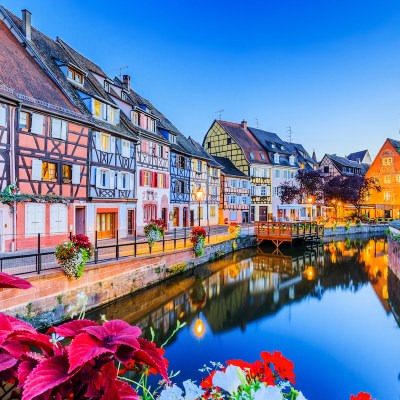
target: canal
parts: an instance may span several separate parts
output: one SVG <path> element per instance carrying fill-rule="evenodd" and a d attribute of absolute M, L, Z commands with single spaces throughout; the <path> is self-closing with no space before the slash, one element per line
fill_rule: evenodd
<path fill-rule="evenodd" d="M 169 369 L 182 371 L 175 381 L 179 382 L 191 378 L 199 380 L 203 375 L 197 370 L 210 361 L 223 361 L 231 359 L 242 359 L 251 362 L 258 358 L 261 351 L 280 351 L 295 364 L 296 387 L 302 390 L 308 400 L 336 400 L 349 399 L 349 395 L 364 391 L 370 392 L 378 400 L 392 400 L 400 398 L 400 330 L 390 306 L 387 263 L 387 242 L 383 237 L 334 241 L 306 249 L 283 248 L 283 254 L 274 255 L 269 248 L 243 250 L 222 258 L 198 269 L 97 310 L 87 317 L 99 320 L 102 313 L 109 319 L 119 318 L 141 327 L 146 337 L 150 337 L 150 326 L 155 330 L 157 344 L 163 343 L 173 330 L 178 319 L 188 324 L 176 334 L 166 347 Z"/>

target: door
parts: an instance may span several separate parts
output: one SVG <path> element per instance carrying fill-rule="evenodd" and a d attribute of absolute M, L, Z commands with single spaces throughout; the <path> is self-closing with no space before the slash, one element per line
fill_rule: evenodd
<path fill-rule="evenodd" d="M 128 235 L 132 235 L 134 234 L 135 226 L 135 210 L 128 210 L 127 233 Z"/>
<path fill-rule="evenodd" d="M 185 206 L 183 209 L 183 227 L 187 227 L 188 225 L 188 210 Z"/>
<path fill-rule="evenodd" d="M 98 239 L 115 238 L 115 228 L 116 214 L 118 213 L 111 212 L 108 212 L 104 213 L 98 213 L 97 216 L 96 223 L 97 231 L 97 235 Z"/>
<path fill-rule="evenodd" d="M 75 233 L 78 234 L 82 234 L 86 235 L 86 212 L 85 207 L 77 207 L 75 210 Z"/>
<path fill-rule="evenodd" d="M 250 219 L 251 217 L 251 222 L 254 222 L 255 220 L 255 206 L 251 206 L 251 214 Z"/>
<path fill-rule="evenodd" d="M 264 222 L 267 221 L 267 207 L 263 206 L 260 206 L 259 209 L 259 220 L 260 222 Z"/>
<path fill-rule="evenodd" d="M 161 211 L 161 219 L 163 220 L 165 228 L 166 227 L 168 227 L 168 223 L 167 216 L 168 215 L 167 210 L 166 208 L 162 208 Z"/>
<path fill-rule="evenodd" d="M 242 212 L 242 223 L 248 223 L 248 213 L 249 212 L 246 211 Z"/>
<path fill-rule="evenodd" d="M 174 207 L 173 224 L 174 227 L 179 227 L 179 211 L 180 213 L 179 207 Z"/>

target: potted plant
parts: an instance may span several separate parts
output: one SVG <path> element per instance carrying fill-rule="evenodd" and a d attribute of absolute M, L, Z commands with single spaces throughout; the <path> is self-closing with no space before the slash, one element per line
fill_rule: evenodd
<path fill-rule="evenodd" d="M 204 244 L 206 235 L 206 231 L 203 227 L 197 226 L 199 227 L 193 227 L 192 230 L 190 237 L 190 240 L 193 245 L 193 249 L 196 256 L 202 256 L 204 252 Z"/>
<path fill-rule="evenodd" d="M 237 239 L 241 231 L 241 227 L 238 223 L 234 222 L 231 222 L 228 229 L 229 234 L 233 235 L 234 238 Z"/>
<path fill-rule="evenodd" d="M 71 278 L 77 278 L 82 276 L 84 267 L 92 256 L 94 252 L 93 246 L 90 242 L 88 237 L 82 234 L 77 234 L 79 235 L 72 236 L 70 241 L 65 242 L 56 247 L 55 255 L 61 268 L 66 275 Z"/>
<path fill-rule="evenodd" d="M 151 248 L 154 244 L 156 242 L 162 238 L 164 234 L 164 222 L 161 218 L 156 220 L 151 220 L 144 228 L 144 233 L 147 239 L 149 247 Z"/>

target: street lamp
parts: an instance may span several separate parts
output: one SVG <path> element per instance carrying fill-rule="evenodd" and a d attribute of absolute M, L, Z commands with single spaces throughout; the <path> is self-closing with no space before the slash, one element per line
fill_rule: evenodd
<path fill-rule="evenodd" d="M 199 204 L 198 209 L 198 225 L 200 226 L 201 221 L 200 220 L 201 200 L 202 201 L 204 197 L 204 192 L 201 186 L 200 186 L 195 193 L 196 198 Z"/>
<path fill-rule="evenodd" d="M 312 205 L 311 206 L 310 213 L 310 220 L 312 223 L 313 219 L 313 206 L 314 198 L 311 196 L 310 195 L 307 199 L 308 204 Z"/>

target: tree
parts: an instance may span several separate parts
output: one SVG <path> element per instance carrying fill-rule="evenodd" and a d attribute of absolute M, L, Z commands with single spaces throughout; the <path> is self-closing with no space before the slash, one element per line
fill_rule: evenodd
<path fill-rule="evenodd" d="M 286 181 L 279 186 L 279 197 L 282 204 L 289 204 L 293 202 L 299 195 L 299 189 L 300 188 L 296 187 L 293 183 Z"/>

